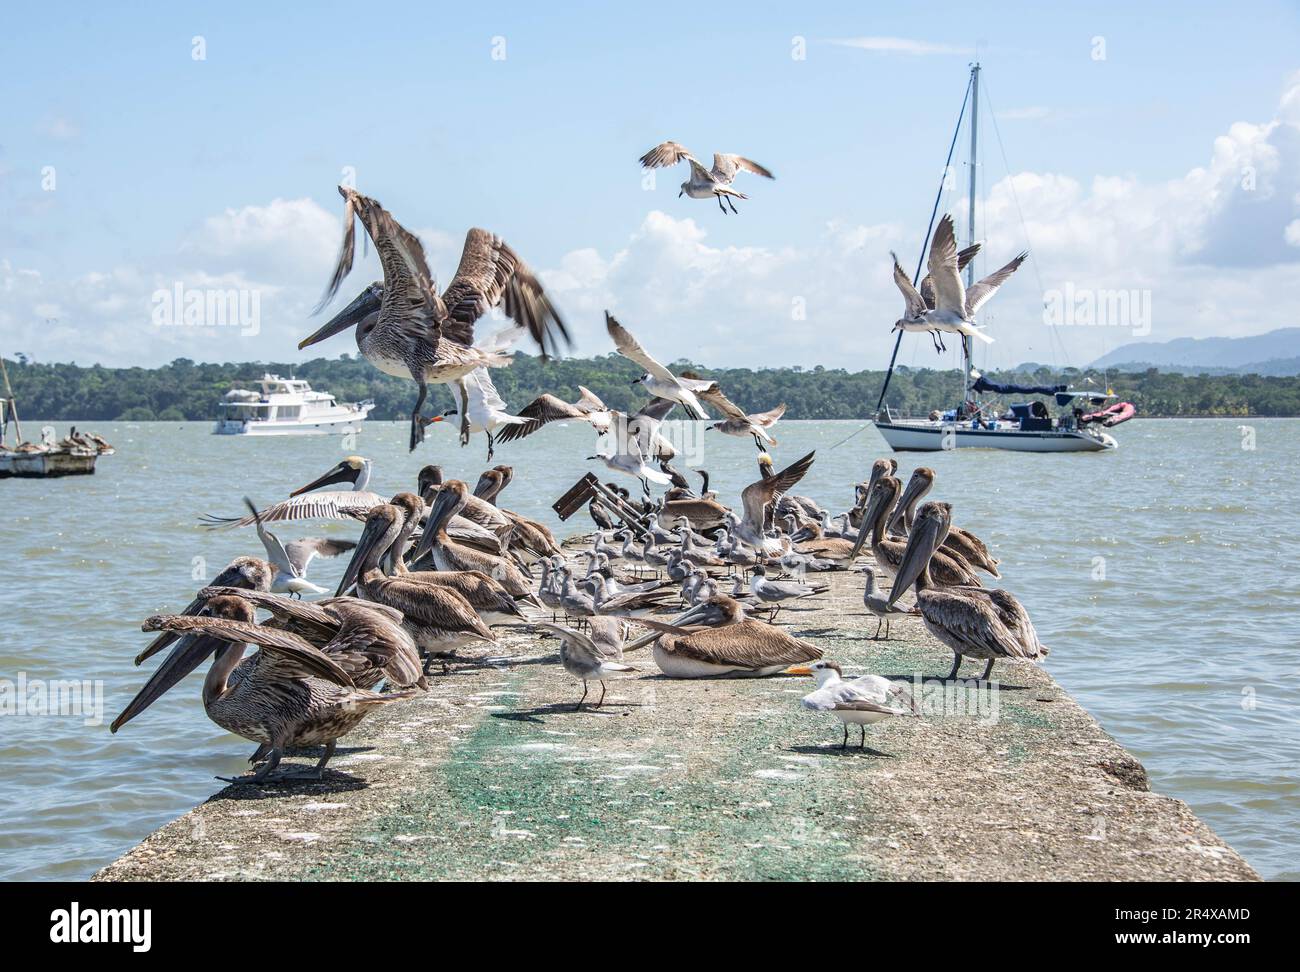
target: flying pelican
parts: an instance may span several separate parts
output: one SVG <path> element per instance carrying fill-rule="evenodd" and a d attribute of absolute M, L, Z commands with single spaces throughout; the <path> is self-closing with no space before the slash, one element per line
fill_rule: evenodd
<path fill-rule="evenodd" d="M 873 488 L 867 511 L 854 548 L 855 554 L 869 536 L 876 566 L 891 578 L 895 577 L 904 558 L 906 547 L 904 543 L 886 538 L 884 532 L 884 521 L 896 502 L 902 488 L 898 479 L 892 476 L 882 476 Z M 943 586 L 982 586 L 972 567 L 959 555 L 951 551 L 937 551 L 931 568 L 935 582 Z M 891 592 L 898 590 L 896 583 Z"/>
<path fill-rule="evenodd" d="M 914 470 L 901 499 L 889 520 L 886 531 L 906 537 L 914 518 L 916 505 L 932 488 L 936 474 L 932 468 L 919 467 Z M 1000 578 L 997 559 L 993 558 L 986 544 L 974 534 L 955 526 L 951 526 L 943 544 L 946 550 L 957 553 L 972 566 L 989 574 L 995 578 Z"/>
<path fill-rule="evenodd" d="M 690 165 L 691 175 L 689 180 L 681 184 L 679 195 L 685 194 L 694 199 L 716 198 L 720 207 L 725 215 L 728 210 L 723 205 L 723 198 L 733 213 L 738 213 L 730 197 L 748 199 L 746 195 L 730 188 L 737 174 L 743 170 L 774 180 L 773 174 L 763 166 L 739 155 L 714 153 L 712 170 L 708 170 L 681 145 L 673 141 L 666 141 L 647 152 L 639 161 L 644 168 L 655 168 L 672 166 L 685 159 Z"/>
<path fill-rule="evenodd" d="M 720 389 L 702 392 L 700 397 L 717 408 L 725 416 L 725 420 L 711 423 L 706 428 L 720 431 L 726 434 L 741 437 L 750 436 L 759 450 L 764 451 L 767 445 L 777 445 L 777 440 L 768 432 L 785 413 L 787 406 L 783 403 L 766 412 L 746 414 L 743 409 L 731 402 Z"/>
<path fill-rule="evenodd" d="M 215 658 L 203 683 L 203 705 L 210 719 L 222 728 L 260 744 L 252 761 L 266 760 L 252 776 L 222 779 L 235 783 L 267 782 L 286 748 L 325 745 L 324 755 L 314 768 L 281 774 L 275 779 L 318 778 L 335 750 L 336 740 L 356 726 L 372 709 L 412 697 L 418 690 L 405 690 L 381 694 L 356 687 L 352 673 L 367 672 L 374 666 L 369 652 L 380 651 L 373 628 L 362 635 L 363 645 L 351 641 L 361 617 L 342 621 L 336 641 L 322 650 L 289 631 L 254 623 L 255 606 L 239 597 L 217 597 L 208 602 L 206 615 L 155 616 L 146 620 L 141 629 L 183 634 L 173 651 L 110 727 L 113 733 L 215 653 Z M 250 658 L 243 658 L 248 643 L 259 647 Z"/>
<path fill-rule="evenodd" d="M 632 383 L 642 384 L 646 391 L 653 396 L 681 404 L 691 419 L 704 419 L 708 418 L 695 393 L 717 390 L 717 382 L 698 379 L 679 378 L 647 353 L 628 330 L 607 312 L 605 316 L 607 328 L 618 352 L 643 367 L 646 372 Z"/>
<path fill-rule="evenodd" d="M 484 313 L 503 302 L 505 314 L 528 331 L 545 356 L 561 339 L 569 340 L 565 325 L 532 271 L 502 239 L 478 227 L 468 231 L 459 267 L 448 289 L 439 296 L 421 244 L 375 200 L 343 185 L 338 189 L 345 202 L 345 233 L 340 255 L 321 305 L 332 299 L 352 265 L 355 246 L 355 217 L 359 217 L 378 253 L 384 270 L 384 283 L 372 283 L 340 313 L 298 344 L 301 350 L 355 325 L 357 345 L 362 354 L 383 372 L 416 381 L 420 391 L 412 414 L 410 444 L 412 452 L 425 435 L 421 414 L 430 381 L 452 384 L 460 391 L 461 445 L 468 444 L 470 418 L 466 377 L 479 368 L 509 365 L 511 358 L 497 348 L 475 348 L 473 341 L 474 325 Z"/>
<path fill-rule="evenodd" d="M 384 504 L 371 510 L 361 537 L 339 587 L 341 592 L 354 583 L 361 598 L 394 608 L 404 614 L 403 624 L 418 646 L 434 657 L 445 659 L 453 656 L 458 649 L 472 643 L 485 642 L 494 646 L 496 637 L 467 599 L 454 589 L 410 580 L 405 576 L 385 576 L 379 566 L 381 557 L 392 547 L 403 527 L 404 513 L 397 505 Z"/>
<path fill-rule="evenodd" d="M 765 535 L 764 529 L 768 508 L 773 502 L 799 482 L 812 466 L 816 452 L 811 452 L 787 466 L 781 473 L 773 473 L 748 486 L 742 491 L 741 500 L 744 516 L 732 529 L 733 536 L 765 556 L 780 556 L 783 551 L 782 545 L 776 540 Z"/>
<path fill-rule="evenodd" d="M 842 721 L 844 733 L 841 749 L 848 749 L 848 724 L 859 724 L 861 735 L 859 748 L 865 749 L 865 727 L 892 717 L 917 715 L 921 712 L 906 687 L 879 676 L 869 674 L 847 681 L 842 679 L 842 669 L 835 661 L 821 660 L 809 665 L 794 666 L 786 670 L 788 674 L 810 675 L 816 679 L 817 689 L 801 699 L 802 707 L 812 711 L 829 711 Z"/>
<path fill-rule="evenodd" d="M 290 492 L 290 498 L 261 510 L 258 515 L 249 514 L 241 517 L 222 517 L 207 515 L 200 517 L 210 529 L 245 527 L 259 521 L 263 523 L 300 519 L 348 519 L 386 501 L 384 497 L 368 489 L 372 472 L 372 461 L 364 457 L 353 455 L 346 457 L 317 479 Z M 320 491 L 321 487 L 344 482 L 351 483 L 351 489 Z"/>
<path fill-rule="evenodd" d="M 710 612 L 720 613 L 724 622 L 716 627 L 668 631 L 654 643 L 654 661 L 669 678 L 700 678 L 720 676 L 747 677 L 772 675 L 793 665 L 814 661 L 822 656 L 822 650 L 811 643 L 795 638 L 783 629 L 765 622 L 747 618 L 740 603 L 725 595 L 718 594 L 710 597 L 700 615 Z M 654 622 L 641 618 L 643 624 L 661 631 Z M 693 611 L 681 617 L 694 617 Z"/>
<path fill-rule="evenodd" d="M 930 309 L 924 297 L 915 289 L 895 257 L 894 264 L 894 280 L 905 298 L 907 309 L 905 317 L 896 322 L 893 330 L 919 330 L 948 332 L 976 338 L 990 344 L 994 340 L 972 322 L 976 313 L 1020 266 L 1029 255 L 1024 251 L 1003 267 L 982 279 L 966 291 L 958 270 L 958 256 L 952 215 L 945 214 L 935 231 L 929 254 L 928 267 L 935 294 L 935 309 Z"/>
<path fill-rule="evenodd" d="M 956 678 L 963 656 L 988 660 L 981 679 L 987 681 L 998 658 L 1041 660 L 1050 650 L 1041 643 L 1025 609 L 1011 593 L 1002 589 L 990 590 L 972 587 L 937 587 L 930 571 L 951 521 L 951 504 L 931 501 L 922 506 L 916 518 L 888 603 L 892 605 L 910 586 L 915 585 L 917 606 L 927 629 L 954 652 L 954 664 L 946 679 Z"/>
<path fill-rule="evenodd" d="M 261 516 L 251 500 L 245 497 L 245 503 L 254 518 L 259 537 L 266 551 L 269 561 L 275 568 L 275 573 L 271 586 L 272 593 L 287 593 L 301 597 L 303 593 L 321 594 L 326 593 L 326 589 L 307 581 L 306 576 L 308 565 L 317 556 L 332 558 L 355 547 L 354 541 L 320 538 L 302 538 L 283 545 L 276 535 L 264 527 Z"/>
<path fill-rule="evenodd" d="M 627 623 L 622 618 L 592 617 L 588 620 L 592 634 L 587 635 L 564 625 L 548 622 L 537 622 L 536 626 L 552 633 L 561 639 L 560 660 L 565 670 L 583 683 L 584 691 L 574 710 L 579 712 L 587 696 L 589 680 L 600 681 L 602 694 L 596 704 L 596 709 L 602 705 L 605 697 L 607 680 L 613 675 L 637 671 L 633 667 L 622 663 L 624 641 L 626 637 Z"/>
<path fill-rule="evenodd" d="M 889 640 L 890 623 L 891 619 L 918 615 L 918 611 L 914 608 L 910 610 L 891 606 L 887 596 L 876 591 L 874 569 L 869 565 L 861 568 L 866 578 L 863 599 L 865 608 L 879 620 L 871 640 L 878 640 L 882 624 L 885 632 L 884 640 Z"/>

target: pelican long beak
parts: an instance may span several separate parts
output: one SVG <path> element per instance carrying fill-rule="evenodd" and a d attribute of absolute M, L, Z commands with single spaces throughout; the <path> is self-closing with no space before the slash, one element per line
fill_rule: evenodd
<path fill-rule="evenodd" d="M 292 491 L 289 496 L 296 496 L 334 483 L 347 482 L 355 483 L 360 470 L 355 469 L 346 462 L 340 462 L 323 475 L 310 483 Z"/>
<path fill-rule="evenodd" d="M 935 504 L 927 504 L 913 526 L 903 558 L 893 584 L 886 607 L 890 607 L 914 584 L 928 564 L 934 552 L 942 543 L 947 533 L 948 523 L 945 513 Z"/>
<path fill-rule="evenodd" d="M 357 582 L 368 556 L 387 530 L 389 523 L 378 516 L 368 520 L 334 596 L 342 596 L 344 592 Z"/>
<path fill-rule="evenodd" d="M 367 316 L 378 311 L 382 302 L 382 289 L 372 285 L 367 288 L 345 308 L 311 335 L 300 342 L 298 346 L 300 350 L 324 340 L 356 325 Z"/>
<path fill-rule="evenodd" d="M 217 649 L 228 643 L 211 636 L 190 634 L 182 636 L 172 651 L 137 694 L 110 725 L 110 731 L 114 733 L 122 726 L 139 714 L 193 671 Z"/>
<path fill-rule="evenodd" d="M 410 558 L 411 563 L 420 560 L 423 555 L 432 548 L 435 537 L 444 519 L 448 515 L 447 511 L 457 503 L 458 499 L 455 493 L 448 489 L 440 489 L 432 504 L 425 523 L 424 530 L 419 543 Z"/>
<path fill-rule="evenodd" d="M 808 676 L 813 676 L 812 669 L 806 665 L 797 665 L 786 668 L 782 674 Z"/>
<path fill-rule="evenodd" d="M 910 480 L 887 525 L 887 531 L 906 534 L 907 530 L 905 514 L 910 505 L 918 500 L 928 492 L 932 485 L 930 481 L 914 473 Z M 901 523 L 902 529 L 894 530 Z"/>
<path fill-rule="evenodd" d="M 856 541 L 849 561 L 856 557 L 872 532 L 872 528 L 879 514 L 879 507 L 884 501 L 884 493 L 873 489 L 870 494 L 867 509 L 861 521 Z"/>

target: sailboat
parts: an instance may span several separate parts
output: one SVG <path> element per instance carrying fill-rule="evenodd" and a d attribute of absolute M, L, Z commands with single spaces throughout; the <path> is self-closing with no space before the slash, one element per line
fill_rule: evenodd
<path fill-rule="evenodd" d="M 1026 452 L 1084 452 L 1113 450 L 1119 443 L 1104 430 L 1132 417 L 1135 410 L 1130 403 L 1120 403 L 1111 391 L 1040 385 L 998 384 L 987 379 L 972 366 L 973 337 L 962 335 L 961 348 L 964 393 L 960 404 L 945 411 L 934 411 L 926 419 L 901 417 L 884 403 L 904 332 L 900 330 L 876 409 L 875 427 L 894 451 L 938 451 L 959 448 L 988 448 Z M 972 64 L 966 94 L 951 143 L 945 173 L 949 168 L 968 104 L 971 109 L 968 226 L 968 244 L 975 244 L 980 64 Z M 991 414 L 989 406 L 980 402 L 979 394 L 1051 396 L 1059 410 L 1055 417 L 1041 399 L 1013 405 L 1004 415 Z M 922 252 L 924 258 L 943 191 L 942 185 L 935 203 Z M 969 291 L 976 279 L 973 259 L 966 267 L 966 286 Z"/>

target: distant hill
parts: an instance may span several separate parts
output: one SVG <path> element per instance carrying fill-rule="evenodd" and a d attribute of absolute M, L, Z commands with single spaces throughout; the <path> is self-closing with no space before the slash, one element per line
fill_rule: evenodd
<path fill-rule="evenodd" d="M 1153 367 L 1166 372 L 1200 374 L 1257 374 L 1271 376 L 1300 376 L 1300 327 L 1289 327 L 1250 337 L 1181 338 L 1165 342 L 1141 342 L 1124 345 L 1093 362 L 1091 367 L 1139 373 Z"/>

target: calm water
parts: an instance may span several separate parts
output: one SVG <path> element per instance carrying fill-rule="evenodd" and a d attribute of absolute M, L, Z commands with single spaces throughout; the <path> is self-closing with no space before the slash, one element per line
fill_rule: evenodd
<path fill-rule="evenodd" d="M 1184 799 L 1267 878 L 1300 878 L 1300 757 L 1297 573 L 1300 539 L 1300 420 L 1257 420 L 1255 448 L 1247 451 L 1237 421 L 1137 421 L 1119 428 L 1120 450 L 1109 454 L 1038 456 L 978 451 L 901 457 L 901 476 L 923 462 L 938 469 L 935 497 L 953 501 L 957 520 L 989 541 L 1003 561 L 1004 585 L 1022 597 L 1052 653 L 1048 669 L 1149 768 L 1155 789 Z M 0 678 L 103 680 L 104 718 L 96 727 L 73 715 L 0 715 L 0 878 L 84 878 L 151 831 L 220 788 L 213 775 L 242 772 L 249 745 L 220 731 L 202 714 L 197 674 L 114 736 L 106 726 L 145 679 L 130 661 L 147 640 L 138 625 L 147 614 L 183 608 L 196 588 L 238 554 L 262 554 L 253 532 L 208 533 L 196 524 L 197 513 L 240 513 L 242 494 L 268 504 L 327 469 L 344 454 L 339 438 L 263 440 L 210 436 L 208 423 L 86 424 L 119 447 L 92 478 L 1 482 L 0 545 L 7 569 L 0 590 Z M 865 477 L 872 459 L 889 451 L 870 428 L 834 449 L 860 422 L 784 422 L 777 465 L 817 448 L 818 461 L 800 489 L 838 512 L 852 500 L 849 483 Z M 548 505 L 590 466 L 592 435 L 586 427 L 556 427 L 499 452 L 519 473 L 505 497 L 511 508 L 556 524 Z M 482 466 L 481 436 L 469 450 L 456 448 L 453 430 L 435 426 L 417 456 L 407 455 L 404 425 L 371 422 L 352 450 L 375 458 L 377 491 L 409 490 L 422 463 L 439 460 L 450 474 L 474 482 Z M 754 477 L 752 444 L 709 434 L 704 462 L 725 499 Z M 355 537 L 352 523 L 279 527 L 281 538 L 323 533 Z M 344 568 L 343 561 L 314 563 L 313 579 L 331 585 Z M 570 524 L 590 526 L 582 512 Z"/>

